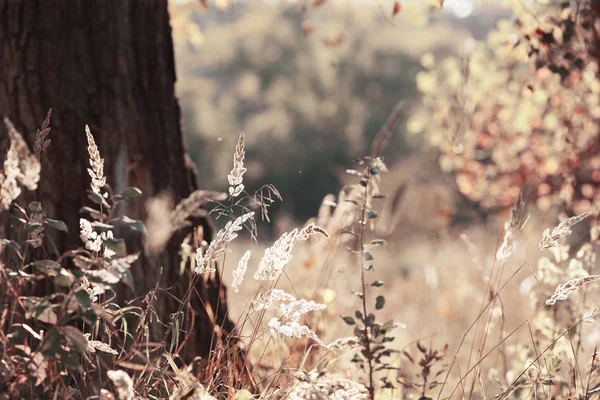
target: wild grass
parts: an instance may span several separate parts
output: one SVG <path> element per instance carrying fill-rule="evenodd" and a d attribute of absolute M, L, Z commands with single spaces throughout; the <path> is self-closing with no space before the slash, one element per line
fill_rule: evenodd
<path fill-rule="evenodd" d="M 455 261 L 446 258 L 441 272 L 438 259 L 419 253 L 418 265 L 408 268 L 407 278 L 399 278 L 397 267 L 384 268 L 403 252 L 376 236 L 380 208 L 398 200 L 383 195 L 385 167 L 382 158 L 368 156 L 347 172 L 356 183 L 349 183 L 338 196 L 327 196 L 317 217 L 302 227 L 283 233 L 258 259 L 257 252 L 255 210 L 264 216 L 274 197 L 246 193 L 243 186 L 244 134 L 240 135 L 229 180 L 231 193 L 196 191 L 174 207 L 168 195 L 148 200 L 146 228 L 140 221 L 128 220 L 130 227 L 146 233 L 146 252 L 159 253 L 172 234 L 190 223 L 189 217 L 208 215 L 203 205 L 214 201 L 214 218 L 227 220 L 210 243 L 193 243 L 188 236 L 181 245 L 182 268 L 193 272 L 187 290 L 171 321 L 162 321 L 166 329 L 161 352 L 151 348 L 149 325 L 157 316 L 154 293 L 170 289 L 158 287 L 135 302 L 117 303 L 114 292 L 140 254 L 124 254 L 121 240 L 115 237 L 112 212 L 122 200 L 142 194 L 135 187 L 115 196 L 103 173 L 103 159 L 90 131 L 86 130 L 90 163 L 90 198 L 96 207 L 90 219 L 80 218 L 81 248 L 70 250 L 57 260 L 30 259 L 26 248 L 43 246 L 44 228 L 67 230 L 63 223 L 46 217 L 42 203 L 18 204 L 21 188 L 33 190 L 40 177 L 35 158 L 18 133 L 7 121 L 12 143 L 2 177 L 6 188 L 1 194 L 14 220 L 26 233 L 19 242 L 2 239 L 2 252 L 11 254 L 0 270 L 1 281 L 2 390 L 4 398 L 215 398 L 363 399 L 380 398 L 505 398 L 588 397 L 598 391 L 596 346 L 583 324 L 593 324 L 596 316 L 594 281 L 595 250 L 590 241 L 567 243 L 573 229 L 586 227 L 583 222 L 597 211 L 564 219 L 556 228 L 538 234 L 539 250 L 550 252 L 551 257 L 540 257 L 536 264 L 512 262 L 530 216 L 526 194 L 520 195 L 496 241 L 496 248 L 480 252 L 467 233 L 446 238 L 450 246 L 436 246 L 437 252 L 465 254 Z M 217 270 L 236 291 L 229 299 L 236 328 L 235 341 L 216 338 L 202 374 L 194 374 L 192 366 L 183 364 L 180 353 L 187 338 L 185 312 L 195 284 Z M 42 297 L 30 296 L 27 288 L 45 279 L 53 281 L 56 290 Z M 64 259 L 73 258 L 74 269 L 63 266 Z M 104 369 L 106 378 L 87 380 Z M 236 245 L 239 233 L 248 237 Z M 218 310 L 206 309 L 213 319 Z M 46 120 L 41 132 L 50 128 Z"/>
<path fill-rule="evenodd" d="M 398 173 L 381 158 L 404 103 L 398 103 L 370 146 L 371 153 L 347 170 L 341 192 L 327 195 L 307 223 L 278 231 L 272 244 L 259 237 L 258 221 L 269 223 L 271 206 L 283 198 L 270 183 L 248 193 L 246 141 L 253 133 L 239 135 L 228 175 L 219 178 L 229 187 L 226 193 L 198 189 L 177 204 L 169 192 L 146 199 L 137 187 L 115 193 L 104 173 L 102 151 L 88 127 L 81 128 L 87 139 L 89 186 L 79 225 L 80 245 L 55 258 L 48 258 L 46 228 L 66 233 L 68 225 L 49 216 L 43 201 L 25 202 L 23 192 L 36 190 L 40 180 L 41 158 L 51 145 L 51 111 L 38 130 L 32 151 L 10 120 L 5 120 L 10 143 L 0 174 L 0 211 L 12 221 L 14 239 L 0 238 L 0 398 L 147 399 L 454 399 L 589 399 L 600 395 L 598 368 L 598 258 L 599 221 L 598 192 L 589 182 L 598 182 L 597 143 L 597 62 L 585 54 L 592 10 L 587 2 L 578 2 L 574 15 L 568 7 L 549 11 L 556 28 L 575 29 L 578 33 L 560 40 L 526 12 L 513 28 L 501 24 L 489 41 L 511 36 L 510 47 L 503 38 L 495 52 L 479 46 L 462 62 L 449 62 L 435 70 L 432 57 L 422 57 L 426 70 L 416 78 L 429 108 L 421 109 L 413 126 L 435 130 L 429 137 L 435 158 L 456 180 L 457 192 L 483 208 L 506 210 L 465 228 L 446 223 L 455 213 L 440 205 L 440 187 L 421 187 L 418 166 L 401 182 L 386 177 Z M 159 257 L 184 228 L 191 232 L 180 241 L 178 276 L 186 289 L 180 294 L 161 282 L 130 299 L 119 295 L 123 285 L 133 285 L 132 267 L 144 257 Z M 227 308 L 235 329 L 225 328 L 222 297 L 217 304 L 201 303 L 208 320 L 197 318 L 192 306 L 198 286 L 219 293 L 230 286 Z M 209 329 L 210 354 L 188 361 L 193 328 Z M 123 203 L 143 200 L 147 218 L 141 222 L 119 214 Z M 129 254 L 120 227 L 132 230 L 142 237 L 142 245 Z M 216 226 L 210 242 L 195 222 L 199 218 L 211 218 Z M 161 320 L 161 298 L 174 300 L 176 311 Z M 529 58 L 542 48 L 535 67 L 539 86 L 532 87 Z M 581 137 L 567 138 L 567 133 L 579 126 Z M 587 179 L 577 194 L 573 185 L 576 179 Z M 585 101 L 580 105 L 568 101 L 575 93 Z M 497 103 L 518 96 L 519 102 L 509 105 Z M 567 67 L 579 68 L 569 81 Z M 568 120 L 555 130 L 543 127 Z M 489 96 L 489 88 L 503 96 Z M 558 53 L 560 66 L 551 61 Z"/>

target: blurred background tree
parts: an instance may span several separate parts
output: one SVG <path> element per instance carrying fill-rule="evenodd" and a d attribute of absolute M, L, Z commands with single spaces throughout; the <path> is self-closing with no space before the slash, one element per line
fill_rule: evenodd
<path fill-rule="evenodd" d="M 425 134 L 429 143 L 440 152 L 440 164 L 443 171 L 453 173 L 461 193 L 487 210 L 494 210 L 514 203 L 521 187 L 529 183 L 536 185 L 535 198 L 540 209 L 547 210 L 554 206 L 564 207 L 577 214 L 586 211 L 596 202 L 600 201 L 600 134 L 598 126 L 600 115 L 600 82 L 598 78 L 600 15 L 600 2 L 578 1 L 510 1 L 515 18 L 501 20 L 484 41 L 472 41 L 461 57 L 450 57 L 440 60 L 432 54 L 425 55 L 422 60 L 425 70 L 417 75 L 417 82 L 423 97 L 423 106 L 410 117 L 409 130 L 416 134 Z"/>
<path fill-rule="evenodd" d="M 321 1 L 293 2 L 236 2 L 218 1 L 203 7 L 196 2 L 180 2 L 171 4 L 179 81 L 177 86 L 182 105 L 190 153 L 197 165 L 202 185 L 206 187 L 225 188 L 225 177 L 231 164 L 230 152 L 240 131 L 246 132 L 248 155 L 247 189 L 251 190 L 266 182 L 274 184 L 283 195 L 284 201 L 276 214 L 282 222 L 284 215 L 302 222 L 316 213 L 323 197 L 328 193 L 338 193 L 344 169 L 352 166 L 353 159 L 368 153 L 373 138 L 397 103 L 404 99 L 405 105 L 384 155 L 390 166 L 422 147 L 422 137 L 405 135 L 407 118 L 420 103 L 415 77 L 422 68 L 420 62 L 423 53 L 431 52 L 440 57 L 459 54 L 464 45 L 475 38 L 482 38 L 502 14 L 495 7 L 470 14 L 463 8 L 450 5 L 440 11 L 440 1 L 406 2 L 394 16 L 392 1 L 356 2 Z"/>

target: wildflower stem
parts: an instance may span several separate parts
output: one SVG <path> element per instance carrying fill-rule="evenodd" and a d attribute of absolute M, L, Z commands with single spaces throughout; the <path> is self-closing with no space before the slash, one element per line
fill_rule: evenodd
<path fill-rule="evenodd" d="M 371 177 L 371 172 L 369 167 L 367 169 L 366 183 L 364 187 L 365 193 L 361 215 L 360 224 L 360 266 L 361 272 L 362 300 L 363 314 L 366 322 L 368 314 L 367 309 L 365 276 L 364 253 L 364 233 L 366 222 L 366 214 L 369 182 Z M 365 344 L 369 373 L 369 384 L 368 388 L 369 394 L 369 399 L 373 400 L 374 398 L 373 369 L 374 371 L 371 352 L 371 338 L 369 334 L 367 324 L 365 323 L 364 328 Z"/>

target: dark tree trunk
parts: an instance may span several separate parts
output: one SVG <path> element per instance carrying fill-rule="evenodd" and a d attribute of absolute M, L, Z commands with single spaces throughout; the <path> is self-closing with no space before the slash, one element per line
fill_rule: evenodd
<path fill-rule="evenodd" d="M 79 235 L 80 208 L 90 203 L 85 194 L 91 183 L 86 170 L 89 164 L 84 126 L 89 125 L 105 163 L 105 176 L 116 193 L 131 185 L 140 188 L 146 198 L 167 190 L 173 193 L 176 203 L 197 188 L 196 175 L 186 152 L 180 125 L 180 109 L 175 94 L 175 67 L 167 0 L 98 0 L 94 1 L 0 0 L 0 115 L 10 118 L 32 149 L 35 135 L 49 108 L 53 109 L 51 121 L 51 146 L 42 154 L 42 176 L 37 192 L 24 195 L 27 201 L 35 199 L 41 201 L 48 217 L 66 221 L 69 235 L 47 232 L 44 247 L 51 257 L 56 257 L 64 251 L 81 246 Z M 155 287 L 168 288 L 171 295 L 159 291 L 156 306 L 161 320 L 167 324 L 191 278 L 179 275 L 179 242 L 186 232 L 182 232 L 171 240 L 167 248 L 158 258 L 143 257 L 133 267 L 135 296 L 142 296 Z M 232 328 L 224 301 L 224 292 L 217 278 L 202 280 L 196 285 L 192 301 L 196 324 L 181 356 L 189 361 L 196 356 L 207 357 L 215 330 L 226 335 Z M 144 199 L 134 199 L 121 212 L 134 219 L 145 220 Z M 216 320 L 224 329 L 214 329 L 202 303 L 212 304 L 212 312 L 218 310 Z M 0 129 L 0 153 L 2 160 L 9 142 L 3 125 Z M 15 235 L 5 217 L 0 230 L 0 238 Z M 198 220 L 197 225 L 203 225 L 205 239 L 210 240 L 210 228 L 206 220 Z M 158 325 L 152 340 L 161 341 L 165 330 Z M 128 245 L 136 244 L 136 238 L 129 237 Z M 128 248 L 129 253 L 142 249 Z"/>

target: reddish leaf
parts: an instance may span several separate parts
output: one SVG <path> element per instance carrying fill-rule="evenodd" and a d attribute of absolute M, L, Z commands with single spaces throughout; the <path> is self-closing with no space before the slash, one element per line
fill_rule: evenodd
<path fill-rule="evenodd" d="M 396 1 L 395 0 L 393 7 L 392 17 L 399 13 L 402 7 L 402 4 L 400 2 Z"/>

